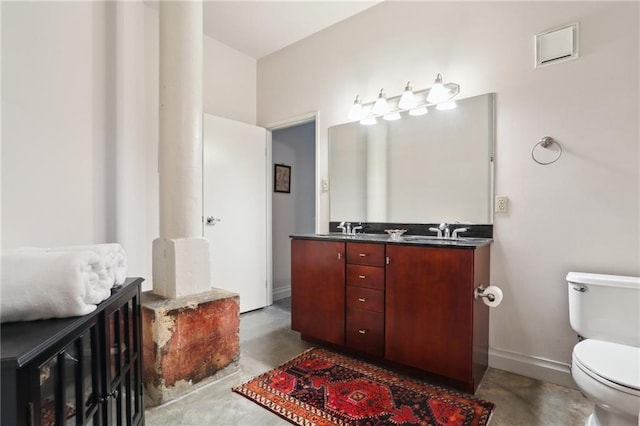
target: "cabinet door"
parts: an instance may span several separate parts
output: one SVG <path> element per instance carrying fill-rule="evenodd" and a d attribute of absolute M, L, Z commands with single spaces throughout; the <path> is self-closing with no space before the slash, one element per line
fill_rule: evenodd
<path fill-rule="evenodd" d="M 292 316 L 292 329 L 300 332 L 301 334 L 335 344 L 343 345 L 345 340 L 345 246 L 342 242 L 302 240 L 292 239 L 291 244 Z"/>
<path fill-rule="evenodd" d="M 384 314 L 380 312 L 375 312 L 361 309 L 347 308 L 346 337 L 346 345 L 351 348 L 377 356 L 382 356 L 384 349 Z"/>
<path fill-rule="evenodd" d="M 113 425 L 132 425 L 139 424 L 142 420 L 141 377 L 140 366 L 139 329 L 140 314 L 138 293 L 134 292 L 132 296 L 114 309 L 105 310 L 106 324 L 106 351 L 107 377 L 105 395 L 108 403 L 106 409 L 106 424 Z"/>
<path fill-rule="evenodd" d="M 385 358 L 461 381 L 469 381 L 471 374 L 472 312 L 473 296 L 473 250 L 416 247 L 388 245 L 387 252 L 390 261 L 386 268 L 385 339 Z"/>
<path fill-rule="evenodd" d="M 61 351 L 37 366 L 33 380 L 38 386 L 30 399 L 31 416 L 33 420 L 31 424 L 44 426 L 59 425 L 100 425 L 100 419 L 101 399 L 98 392 L 100 375 L 99 360 L 99 334 L 95 321 L 90 327 L 72 341 Z"/>

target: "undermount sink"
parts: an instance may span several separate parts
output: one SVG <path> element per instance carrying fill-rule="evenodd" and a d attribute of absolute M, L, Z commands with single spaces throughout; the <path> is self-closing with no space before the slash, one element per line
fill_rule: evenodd
<path fill-rule="evenodd" d="M 439 239 L 435 236 L 415 235 L 406 235 L 401 238 L 407 241 L 427 240 L 435 240 Z"/>
<path fill-rule="evenodd" d="M 365 233 L 351 234 L 345 234 L 338 232 L 332 232 L 328 233 L 315 234 L 315 236 L 320 237 L 334 238 L 355 239 L 376 239 L 385 240 L 389 237 L 385 234 L 369 234 Z"/>
<path fill-rule="evenodd" d="M 479 243 L 484 242 L 488 240 L 487 238 L 467 237 L 443 238 L 439 238 L 436 236 L 412 235 L 401 237 L 406 241 L 423 242 L 446 243 L 450 242 L 453 243 Z"/>

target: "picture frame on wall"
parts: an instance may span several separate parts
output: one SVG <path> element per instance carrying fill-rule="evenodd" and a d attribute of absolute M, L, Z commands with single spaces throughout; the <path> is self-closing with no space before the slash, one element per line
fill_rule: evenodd
<path fill-rule="evenodd" d="M 286 165 L 280 164 L 274 164 L 274 192 L 283 193 L 290 193 L 291 175 L 291 167 Z"/>

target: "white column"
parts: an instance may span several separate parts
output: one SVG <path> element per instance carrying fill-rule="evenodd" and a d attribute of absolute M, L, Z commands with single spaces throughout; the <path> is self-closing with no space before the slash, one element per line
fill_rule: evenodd
<path fill-rule="evenodd" d="M 159 5 L 160 103 L 159 155 L 160 217 L 160 237 L 153 242 L 153 292 L 173 299 L 210 290 L 209 250 L 208 243 L 202 236 L 202 159 L 203 23 L 203 6 L 201 1 L 160 1 Z"/>

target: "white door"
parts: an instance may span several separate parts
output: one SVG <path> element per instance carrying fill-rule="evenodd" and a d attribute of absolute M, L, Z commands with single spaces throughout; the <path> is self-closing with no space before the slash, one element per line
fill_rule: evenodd
<path fill-rule="evenodd" d="M 236 292 L 240 295 L 240 311 L 244 312 L 264 307 L 267 303 L 267 204 L 266 129 L 231 120 L 205 114 L 203 118 L 204 138 L 203 192 L 205 221 L 203 235 L 209 242 L 212 286 Z"/>

